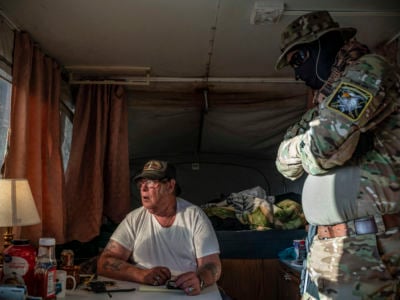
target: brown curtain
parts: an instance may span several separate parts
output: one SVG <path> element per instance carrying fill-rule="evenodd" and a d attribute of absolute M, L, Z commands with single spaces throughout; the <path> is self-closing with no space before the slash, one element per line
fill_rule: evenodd
<path fill-rule="evenodd" d="M 131 210 L 130 199 L 128 146 L 128 128 L 126 100 L 124 90 L 121 86 L 97 85 L 81 85 L 79 89 L 76 100 L 71 151 L 66 176 L 67 216 L 68 220 L 67 237 L 68 241 L 77 240 L 85 243 L 99 234 L 103 214 L 111 221 L 118 223 Z"/>
<path fill-rule="evenodd" d="M 56 237 L 57 243 L 63 243 L 65 235 L 65 211 L 63 207 L 63 185 L 64 181 L 60 145 L 59 99 L 60 93 L 61 73 L 60 68 L 54 60 L 46 56 L 32 41 L 27 33 L 16 32 L 13 62 L 13 77 L 11 117 L 10 125 L 11 131 L 8 152 L 5 162 L 4 177 L 9 178 L 28 178 L 32 191 L 42 222 L 38 225 L 22 227 L 20 235 L 24 238 L 29 238 L 33 244 L 37 244 L 39 237 L 44 236 Z"/>

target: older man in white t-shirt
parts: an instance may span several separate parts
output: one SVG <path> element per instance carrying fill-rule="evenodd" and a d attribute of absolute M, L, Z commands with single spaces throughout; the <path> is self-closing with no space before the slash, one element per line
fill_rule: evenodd
<path fill-rule="evenodd" d="M 143 170 L 134 178 L 141 195 L 142 207 L 134 210 L 122 221 L 111 237 L 109 242 L 98 260 L 97 268 L 99 274 L 118 279 L 138 282 L 153 285 L 163 285 L 169 280 L 174 279 L 176 287 L 183 289 L 187 295 L 198 295 L 204 287 L 214 284 L 219 279 L 221 272 L 221 266 L 218 241 L 210 221 L 202 209 L 179 197 L 180 189 L 177 183 L 175 168 L 165 161 L 151 160 L 145 164 Z"/>

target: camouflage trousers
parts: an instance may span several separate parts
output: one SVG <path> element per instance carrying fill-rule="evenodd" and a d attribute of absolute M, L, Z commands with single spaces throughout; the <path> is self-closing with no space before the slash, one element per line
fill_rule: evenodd
<path fill-rule="evenodd" d="M 307 265 L 308 275 L 318 288 L 319 300 L 332 299 L 341 299 L 345 300 L 354 299 L 385 299 L 396 300 L 400 299 L 400 230 L 394 229 L 378 235 L 370 234 L 351 236 L 320 240 L 316 235 L 314 239 L 307 257 Z M 303 294 L 302 299 L 310 300 L 315 298 L 307 294 Z"/>

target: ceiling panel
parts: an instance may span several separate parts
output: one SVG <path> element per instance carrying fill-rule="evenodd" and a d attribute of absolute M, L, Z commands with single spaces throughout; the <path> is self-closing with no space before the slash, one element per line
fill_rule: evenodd
<path fill-rule="evenodd" d="M 115 0 L 34 0 L 0 0 L 1 13 L 20 29 L 28 31 L 45 52 L 56 59 L 64 66 L 79 65 L 108 66 L 130 66 L 151 67 L 152 82 L 156 82 L 160 77 L 181 80 L 201 79 L 226 78 L 228 80 L 238 78 L 244 82 L 259 79 L 292 78 L 292 72 L 288 69 L 278 72 L 274 70 L 275 61 L 279 54 L 279 40 L 282 29 L 296 17 L 310 10 L 328 9 L 342 26 L 353 26 L 359 29 L 358 39 L 373 48 L 378 44 L 388 40 L 400 32 L 400 0 L 381 1 L 369 0 L 307 0 L 301 1 L 291 0 L 285 1 L 285 11 L 279 22 L 275 24 L 254 25 L 250 23 L 250 17 L 256 0 L 250 0 Z"/>
<path fill-rule="evenodd" d="M 65 65 L 115 65 L 148 66 L 153 67 L 153 76 L 199 76 L 204 75 L 209 45 L 209 35 L 215 16 L 216 5 L 214 0 L 191 1 L 181 0 L 168 1 L 126 0 L 109 1 L 105 0 L 87 1 L 74 0 L 62 1 L 48 1 L 44 0 L 34 1 L 17 0 L 15 1 L 1 1 L 0 6 L 4 13 L 20 28 L 29 32 L 45 51 Z"/>

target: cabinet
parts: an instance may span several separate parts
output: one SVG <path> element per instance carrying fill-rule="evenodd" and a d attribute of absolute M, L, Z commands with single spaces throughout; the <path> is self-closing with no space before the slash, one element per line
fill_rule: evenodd
<path fill-rule="evenodd" d="M 275 259 L 222 259 L 222 273 L 218 284 L 233 300 L 278 300 L 278 281 L 277 270 L 279 266 L 279 260 Z"/>
<path fill-rule="evenodd" d="M 297 300 L 301 298 L 300 293 L 300 279 L 301 275 L 299 271 L 288 266 L 277 259 L 222 259 L 222 274 L 218 284 L 226 293 L 235 300 L 290 300 Z"/>
<path fill-rule="evenodd" d="M 300 287 L 301 276 L 300 272 L 294 269 L 279 261 L 279 264 L 277 269 L 278 273 L 278 300 L 297 300 L 301 298 L 300 293 Z"/>
<path fill-rule="evenodd" d="M 298 283 L 291 282 L 282 278 L 286 272 L 282 271 L 280 262 L 277 258 L 280 251 L 293 245 L 293 239 L 303 239 L 307 234 L 303 228 L 296 230 L 270 230 L 262 231 L 252 230 L 230 231 L 216 231 L 221 251 L 220 255 L 222 266 L 222 273 L 218 285 L 234 300 L 281 300 L 299 299 L 295 297 L 291 298 L 285 298 L 289 285 L 293 290 L 293 294 L 298 295 L 300 279 L 300 274 L 294 274 Z"/>

